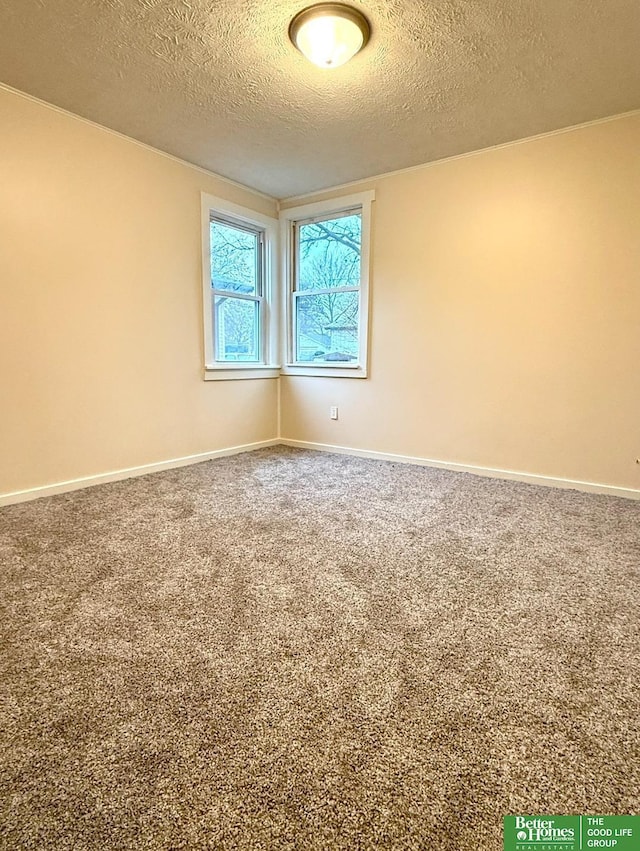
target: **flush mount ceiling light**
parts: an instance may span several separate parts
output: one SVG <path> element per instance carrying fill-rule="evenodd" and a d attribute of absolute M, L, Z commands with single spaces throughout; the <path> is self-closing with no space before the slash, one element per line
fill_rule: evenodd
<path fill-rule="evenodd" d="M 366 18 L 359 10 L 341 3 L 321 3 L 302 10 L 292 20 L 289 29 L 289 38 L 305 57 L 318 66 L 325 68 L 336 68 L 345 63 L 367 44 L 370 34 L 370 27 Z"/>

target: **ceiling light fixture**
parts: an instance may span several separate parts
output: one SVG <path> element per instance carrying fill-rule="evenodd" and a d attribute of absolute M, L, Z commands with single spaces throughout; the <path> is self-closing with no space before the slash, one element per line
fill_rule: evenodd
<path fill-rule="evenodd" d="M 289 38 L 304 56 L 319 67 L 334 68 L 344 64 L 366 45 L 370 35 L 370 26 L 368 20 L 359 10 L 341 3 L 321 3 L 304 9 L 292 19 L 289 29 Z"/>

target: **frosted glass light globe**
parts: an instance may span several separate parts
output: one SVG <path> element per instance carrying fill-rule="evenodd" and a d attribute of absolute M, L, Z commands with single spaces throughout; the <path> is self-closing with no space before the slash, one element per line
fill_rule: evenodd
<path fill-rule="evenodd" d="M 299 13 L 291 23 L 289 31 L 292 42 L 310 61 L 322 68 L 335 68 L 341 66 L 354 56 L 367 42 L 370 32 L 368 22 L 358 10 L 336 3 L 326 3 L 308 8 Z"/>

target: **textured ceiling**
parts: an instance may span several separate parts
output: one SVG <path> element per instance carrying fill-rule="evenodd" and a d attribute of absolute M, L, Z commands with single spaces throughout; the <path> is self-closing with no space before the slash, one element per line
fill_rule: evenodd
<path fill-rule="evenodd" d="M 161 149 L 280 198 L 501 143 L 640 107 L 640 6 L 637 0 L 371 0 L 353 1 L 372 21 L 372 42 L 350 64 L 328 72 L 311 66 L 289 43 L 286 32 L 291 17 L 308 3 L 303 0 L 4 0 L 0 5 L 0 81 Z"/>

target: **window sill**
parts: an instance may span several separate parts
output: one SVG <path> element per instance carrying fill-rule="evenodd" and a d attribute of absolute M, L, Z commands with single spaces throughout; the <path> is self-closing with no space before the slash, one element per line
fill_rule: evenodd
<path fill-rule="evenodd" d="M 204 381 L 230 380 L 267 379 L 271 379 L 279 377 L 280 373 L 280 366 L 257 364 L 243 365 L 206 366 L 204 373 Z"/>
<path fill-rule="evenodd" d="M 330 366 L 322 367 L 315 365 L 311 366 L 287 365 L 283 367 L 272 365 L 246 365 L 206 366 L 204 372 L 204 381 L 256 379 L 270 379 L 277 378 L 281 375 L 334 378 L 356 378 L 363 379 L 367 378 L 367 369 L 356 365 Z"/>
<path fill-rule="evenodd" d="M 287 364 L 281 369 L 280 374 L 284 375 L 293 376 L 326 377 L 337 378 L 358 378 L 363 379 L 367 378 L 367 369 L 363 366 L 352 364 L 325 366 L 311 365 L 307 366 Z"/>

